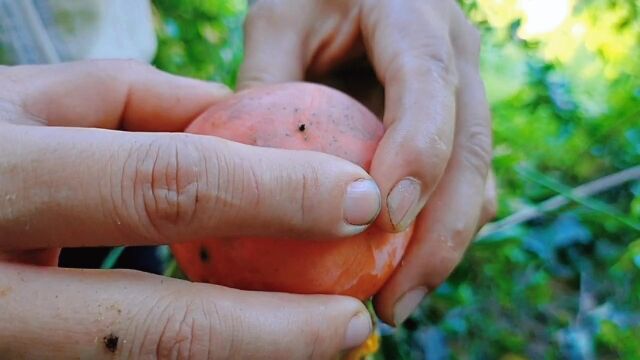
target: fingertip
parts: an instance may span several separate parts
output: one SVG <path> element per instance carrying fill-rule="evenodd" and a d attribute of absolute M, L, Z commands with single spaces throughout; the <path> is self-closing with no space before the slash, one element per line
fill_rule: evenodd
<path fill-rule="evenodd" d="M 374 297 L 373 302 L 376 314 L 381 321 L 393 327 L 399 327 L 413 313 L 423 300 L 435 287 L 431 282 L 425 281 L 419 268 L 409 267 L 401 265 L 381 289 Z M 407 260 L 403 259 L 403 263 Z"/>
<path fill-rule="evenodd" d="M 382 229 L 389 232 L 402 232 L 411 226 L 424 207 L 438 185 L 445 171 L 450 156 L 447 145 L 439 140 L 424 141 L 419 139 L 405 128 L 411 125 L 410 121 L 396 123 L 388 128 L 375 153 L 371 168 L 371 174 L 380 186 L 383 199 L 382 211 L 376 224 Z M 422 126 L 416 124 L 416 129 Z"/>
<path fill-rule="evenodd" d="M 382 195 L 382 203 L 381 210 L 375 222 L 378 227 L 387 232 L 398 233 L 405 231 L 415 224 L 416 219 L 425 206 L 429 198 L 429 194 L 425 192 L 424 188 L 419 180 L 411 177 L 405 177 L 394 184 L 387 193 Z"/>
<path fill-rule="evenodd" d="M 426 200 L 422 194 L 423 192 L 420 181 L 412 177 L 406 177 L 397 182 L 388 194 L 386 204 L 386 210 L 388 213 L 389 221 L 394 232 L 400 232 L 405 230 L 414 222 L 417 215 L 421 210 Z"/>
<path fill-rule="evenodd" d="M 401 325 L 417 308 L 420 304 L 426 295 L 428 291 L 426 287 L 422 286 L 419 286 L 406 292 L 398 298 L 393 307 L 393 325 L 397 327 Z"/>
<path fill-rule="evenodd" d="M 388 291 L 385 293 L 381 293 L 376 296 L 374 303 L 375 308 L 378 318 L 386 324 L 396 328 L 400 326 L 415 312 L 429 292 L 427 287 L 420 285 L 399 293 Z"/>
<path fill-rule="evenodd" d="M 370 314 L 362 302 L 355 298 L 339 295 L 303 295 L 264 293 L 269 297 L 281 297 L 289 303 L 287 307 L 293 316 L 291 319 L 302 327 L 293 327 L 294 331 L 291 337 L 285 338 L 285 341 L 297 340 L 293 346 L 300 346 L 305 355 L 312 351 L 319 358 L 332 358 L 340 352 L 354 348 L 366 341 L 373 329 L 373 322 Z M 290 319 L 288 328 L 292 328 Z"/>
<path fill-rule="evenodd" d="M 362 301 L 352 297 L 346 296 L 338 296 L 333 295 L 324 297 L 333 303 L 337 308 L 332 313 L 341 315 L 334 317 L 335 320 L 343 322 L 343 342 L 340 350 L 348 350 L 358 346 L 364 342 L 369 336 L 373 329 L 373 322 L 369 311 Z"/>
<path fill-rule="evenodd" d="M 373 303 L 376 315 L 379 320 L 386 324 L 390 326 L 394 326 L 393 317 L 393 303 L 391 297 L 391 293 L 389 290 L 389 285 L 388 283 L 373 297 Z"/>
<path fill-rule="evenodd" d="M 356 180 L 347 186 L 344 202 L 343 211 L 344 219 L 347 224 L 358 226 L 366 226 L 372 223 L 381 211 L 381 196 L 379 188 L 373 179 L 366 178 Z"/>
<path fill-rule="evenodd" d="M 372 322 L 371 317 L 367 311 L 359 311 L 350 319 L 345 331 L 344 337 L 343 350 L 348 350 L 360 345 L 365 342 L 371 333 L 372 329 Z"/>
<path fill-rule="evenodd" d="M 350 296 L 342 295 L 329 295 L 330 297 L 338 300 L 343 308 L 347 310 L 344 311 L 348 313 L 352 316 L 356 316 L 361 313 L 365 313 L 369 315 L 368 309 L 362 301 L 356 298 Z"/>

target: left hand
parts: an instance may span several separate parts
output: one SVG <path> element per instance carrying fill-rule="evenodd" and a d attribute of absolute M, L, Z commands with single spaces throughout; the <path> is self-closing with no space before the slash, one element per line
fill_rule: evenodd
<path fill-rule="evenodd" d="M 402 264 L 376 297 L 376 309 L 382 320 L 397 326 L 407 318 L 426 294 L 444 281 L 461 259 L 477 229 L 495 214 L 495 194 L 493 178 L 489 174 L 492 153 L 491 118 L 479 70 L 480 36 L 453 0 L 260 0 L 252 7 L 246 22 L 245 62 L 242 66 L 239 79 L 240 89 L 262 84 L 309 79 L 324 81 L 343 89 L 376 110 L 381 110 L 386 131 L 373 159 L 371 173 L 382 191 L 383 210 L 376 224 L 389 231 L 402 231 L 415 222 L 414 234 Z M 353 68 L 346 72 L 344 66 L 366 55 L 384 91 L 384 106 L 375 93 L 375 87 L 363 86 L 361 79 L 353 79 Z"/>
<path fill-rule="evenodd" d="M 363 209 L 375 218 L 380 202 L 365 198 L 379 196 L 378 190 L 349 192 L 349 184 L 369 177 L 358 165 L 326 154 L 250 146 L 215 137 L 180 133 L 194 118 L 231 93 L 225 86 L 174 76 L 137 62 L 105 60 L 51 65 L 0 67 L 0 359 L 226 358 L 253 359 L 334 358 L 340 352 L 364 342 L 371 329 L 370 316 L 361 302 L 345 296 L 299 295 L 234 290 L 210 284 L 199 284 L 131 271 L 63 269 L 56 268 L 59 247 L 166 244 L 212 237 L 307 234 L 333 239 L 363 231 L 367 226 L 354 225 L 343 216 L 355 208 L 359 220 Z M 302 179 L 324 173 L 304 188 Z M 305 203 L 313 204 L 302 218 L 297 216 Z"/>

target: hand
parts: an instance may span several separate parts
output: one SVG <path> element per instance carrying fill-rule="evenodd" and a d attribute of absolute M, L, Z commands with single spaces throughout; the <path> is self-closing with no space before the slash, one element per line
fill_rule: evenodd
<path fill-rule="evenodd" d="M 449 0 L 309 0 L 260 0 L 251 9 L 246 22 L 245 60 L 239 77 L 240 87 L 257 86 L 261 84 L 306 79 L 324 81 L 346 90 L 375 110 L 384 111 L 383 120 L 386 130 L 372 162 L 371 174 L 381 188 L 383 205 L 377 224 L 388 231 L 402 231 L 415 221 L 415 232 L 401 266 L 376 297 L 376 311 L 385 322 L 398 325 L 406 319 L 428 291 L 432 291 L 447 277 L 461 259 L 478 227 L 493 217 L 495 210 L 495 190 L 492 178 L 488 178 L 492 149 L 490 114 L 479 72 L 480 36 L 455 3 Z M 366 55 L 383 89 L 384 97 L 371 86 L 363 85 L 362 68 L 357 61 Z"/>
<path fill-rule="evenodd" d="M 43 265 L 56 265 L 58 247 L 77 246 L 164 244 L 213 236 L 308 234 L 335 237 L 361 232 L 366 226 L 347 223 L 341 209 L 348 201 L 359 201 L 358 196 L 380 197 L 377 191 L 349 196 L 350 183 L 370 176 L 362 169 L 337 157 L 311 152 L 256 148 L 212 137 L 177 133 L 206 108 L 229 93 L 224 86 L 167 75 L 147 65 L 120 61 L 96 61 L 46 66 L 0 67 L 0 259 Z M 301 296 L 237 291 L 209 285 L 196 284 L 129 271 L 85 271 L 0 262 L 0 350 L 10 358 L 96 358 L 114 355 L 140 357 L 144 355 L 241 358 L 326 357 L 366 340 L 371 324 L 365 308 L 355 299 L 337 296 Z M 316 187 L 302 187 L 304 177 L 316 179 Z M 344 207 L 350 209 L 376 214 L 378 208 Z M 302 204 L 314 204 L 305 209 L 305 218 L 298 216 Z"/>

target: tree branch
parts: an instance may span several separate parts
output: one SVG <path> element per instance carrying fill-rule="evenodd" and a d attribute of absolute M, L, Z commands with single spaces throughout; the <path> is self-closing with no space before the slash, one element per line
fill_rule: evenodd
<path fill-rule="evenodd" d="M 476 238 L 478 240 L 505 229 L 534 219 L 546 213 L 560 208 L 572 202 L 563 195 L 557 195 L 534 206 L 527 207 L 503 219 L 485 225 L 478 234 Z M 572 194 L 576 197 L 589 197 L 595 195 L 633 180 L 640 180 L 640 166 L 636 166 L 631 168 L 609 175 L 579 186 L 572 190 Z"/>

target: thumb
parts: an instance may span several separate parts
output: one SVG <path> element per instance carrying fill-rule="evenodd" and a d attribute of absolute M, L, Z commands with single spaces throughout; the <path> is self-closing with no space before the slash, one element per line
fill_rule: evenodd
<path fill-rule="evenodd" d="M 366 339 L 371 329 L 371 319 L 361 303 L 349 297 L 248 292 L 208 285 L 198 284 L 132 271 L 108 271 L 57 269 L 47 269 L 25 265 L 0 263 L 0 295 L 3 309 L 0 313 L 0 348 L 8 358 L 118 358 L 177 358 L 212 359 L 227 358 L 250 359 L 284 359 L 333 358 L 341 351 L 358 345 Z"/>

